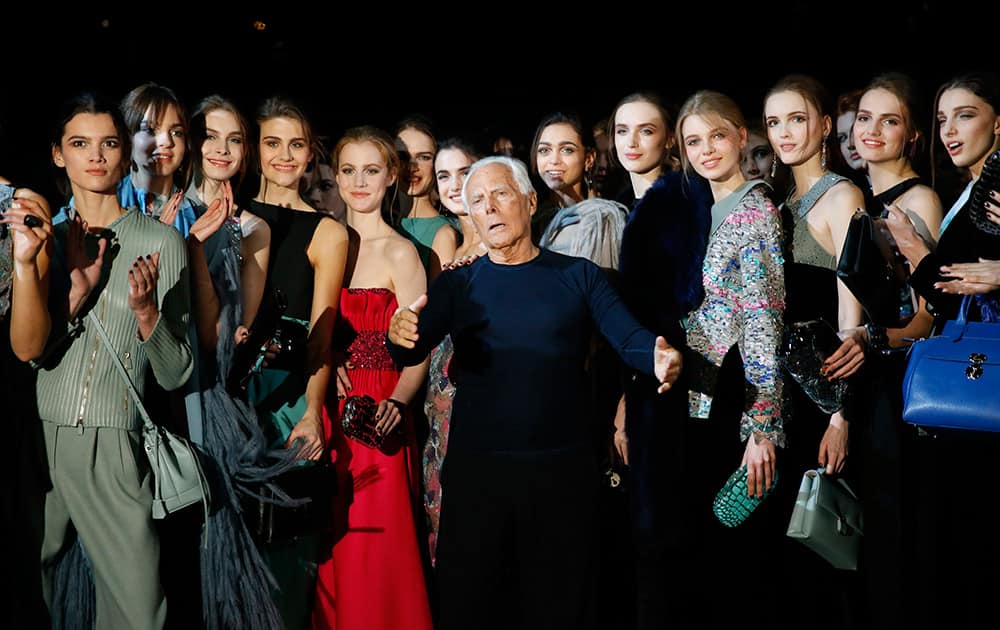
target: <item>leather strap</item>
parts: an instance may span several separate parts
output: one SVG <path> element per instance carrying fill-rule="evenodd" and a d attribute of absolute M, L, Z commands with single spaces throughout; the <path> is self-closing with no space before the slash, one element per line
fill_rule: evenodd
<path fill-rule="evenodd" d="M 154 424 L 146 411 L 141 398 L 120 358 L 114 348 L 102 324 L 92 309 L 88 314 L 89 319 L 101 338 L 103 344 L 113 359 L 113 363 L 125 383 L 143 421 L 144 427 L 148 430 L 156 430 L 156 425 Z"/>

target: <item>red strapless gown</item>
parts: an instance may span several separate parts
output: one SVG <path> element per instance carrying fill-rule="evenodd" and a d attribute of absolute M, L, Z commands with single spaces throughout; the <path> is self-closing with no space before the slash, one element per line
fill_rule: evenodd
<path fill-rule="evenodd" d="M 339 486 L 334 508 L 335 534 L 331 555 L 322 557 L 318 571 L 316 600 L 313 616 L 313 629 L 360 630 L 432 630 L 431 616 L 414 514 L 419 489 L 415 437 L 412 419 L 405 417 L 392 442 L 374 450 L 344 436 L 339 421 L 341 402 L 334 423 L 326 414 L 324 420 L 338 474 Z M 368 394 L 378 401 L 390 398 L 399 376 L 385 347 L 385 334 L 398 301 L 389 289 L 341 289 L 336 339 L 345 339 L 353 368 L 349 372 L 354 394 Z M 329 401 L 335 400 L 335 385 L 331 383 Z"/>

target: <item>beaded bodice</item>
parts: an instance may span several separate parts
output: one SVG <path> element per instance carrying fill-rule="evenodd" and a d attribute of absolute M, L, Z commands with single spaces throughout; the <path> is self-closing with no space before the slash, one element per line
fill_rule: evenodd
<path fill-rule="evenodd" d="M 341 292 L 339 309 L 340 315 L 337 325 L 339 329 L 336 333 L 339 348 L 346 346 L 346 352 L 353 369 L 392 370 L 397 369 L 387 350 L 385 341 L 389 321 L 397 306 L 396 297 L 391 290 L 384 288 L 344 288 Z"/>
<path fill-rule="evenodd" d="M 806 218 L 808 214 L 823 195 L 836 184 L 848 178 L 829 172 L 824 175 L 807 191 L 799 199 L 792 200 L 790 195 L 784 206 L 791 212 L 794 222 L 794 230 L 792 238 L 792 249 L 794 262 L 834 270 L 837 263 L 835 256 L 824 249 L 811 233 Z"/>

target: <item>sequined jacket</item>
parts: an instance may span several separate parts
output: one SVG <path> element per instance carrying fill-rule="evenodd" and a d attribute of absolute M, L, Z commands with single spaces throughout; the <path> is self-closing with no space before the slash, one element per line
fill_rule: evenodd
<path fill-rule="evenodd" d="M 700 306 L 691 313 L 686 326 L 688 345 L 695 354 L 706 359 L 701 364 L 684 366 L 694 371 L 690 374 L 689 413 L 694 418 L 708 418 L 715 389 L 715 375 L 730 347 L 737 343 L 743 360 L 748 392 L 740 425 L 740 438 L 746 440 L 752 432 L 757 432 L 779 446 L 784 446 L 785 438 L 781 414 L 782 382 L 777 362 L 777 353 L 782 333 L 782 323 L 785 299 L 782 245 L 782 226 L 779 211 L 768 195 L 766 184 L 758 183 L 745 187 L 719 203 L 733 206 L 732 210 L 711 236 L 702 268 L 705 297 Z"/>

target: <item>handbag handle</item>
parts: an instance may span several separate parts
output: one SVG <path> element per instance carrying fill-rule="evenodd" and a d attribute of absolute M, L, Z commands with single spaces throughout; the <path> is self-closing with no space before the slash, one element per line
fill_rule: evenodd
<path fill-rule="evenodd" d="M 145 430 L 156 431 L 156 426 L 152 421 L 145 409 L 143 402 L 125 368 L 102 324 L 95 314 L 93 310 L 88 312 L 88 317 L 98 333 L 105 347 L 113 360 L 112 362 L 124 381 L 143 421 Z"/>
<path fill-rule="evenodd" d="M 965 295 L 961 302 L 955 322 L 960 329 L 954 337 L 952 341 L 957 342 L 963 338 L 968 326 L 968 312 L 972 303 L 972 295 Z"/>
<path fill-rule="evenodd" d="M 971 306 L 972 300 L 972 295 L 964 295 L 955 321 L 965 329 L 967 322 L 968 312 Z"/>

